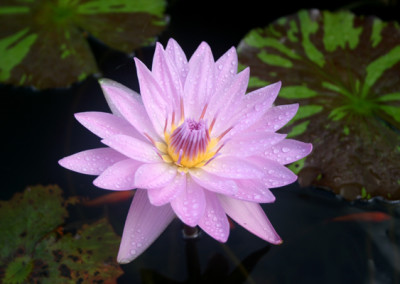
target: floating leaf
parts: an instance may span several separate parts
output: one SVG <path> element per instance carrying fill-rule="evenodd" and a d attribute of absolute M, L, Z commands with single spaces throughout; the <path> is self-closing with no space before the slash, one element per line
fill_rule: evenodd
<path fill-rule="evenodd" d="M 400 199 L 400 78 L 400 26 L 394 22 L 384 22 L 377 18 L 356 16 L 348 11 L 335 12 L 312 10 L 302 10 L 297 13 L 280 19 L 265 28 L 254 29 L 248 33 L 239 45 L 239 59 L 241 64 L 251 66 L 252 82 L 262 81 L 271 82 L 282 80 L 283 87 L 278 100 L 278 104 L 299 102 L 300 106 L 297 116 L 291 122 L 289 136 L 304 141 L 313 143 L 314 149 L 311 155 L 291 166 L 299 173 L 299 182 L 304 186 L 313 185 L 331 189 L 349 199 L 379 196 L 389 199 Z"/>
<path fill-rule="evenodd" d="M 93 55 L 86 39 L 88 33 L 92 35 L 114 49 L 129 53 L 137 48 L 152 42 L 165 26 L 163 15 L 165 4 L 165 0 L 86 0 L 30 1 L 2 0 L 0 6 L 0 82 L 26 86 L 33 86 L 40 89 L 58 87 L 65 87 L 77 81 L 85 79 L 88 75 L 99 72 Z"/>
<path fill-rule="evenodd" d="M 61 190 L 55 186 L 50 186 L 46 187 L 28 187 L 23 193 L 18 193 L 9 201 L 0 201 L 0 233 L 0 244 L 9 244 L 6 246 L 0 245 L 0 261 L 13 256 L 17 250 L 27 255 L 32 254 L 35 248 L 36 243 L 49 233 L 62 224 L 68 213 L 66 209 L 63 205 L 63 199 L 61 195 Z"/>
<path fill-rule="evenodd" d="M 103 219 L 91 225 L 84 225 L 75 235 L 56 233 L 68 215 L 66 208 L 67 204 L 61 196 L 62 191 L 56 186 L 45 187 L 37 186 L 28 188 L 22 193 L 18 193 L 9 201 L 0 201 L 0 243 L 5 245 L 0 246 L 0 281 L 5 284 L 11 283 L 94 283 L 102 281 L 113 284 L 122 273 L 115 259 L 120 239 L 113 231 L 110 225 Z"/>
<path fill-rule="evenodd" d="M 64 279 L 61 283 L 96 283 L 107 280 L 116 280 L 123 272 L 116 262 L 115 255 L 118 250 L 120 238 L 116 236 L 111 227 L 104 218 L 94 224 L 86 225 L 74 235 L 68 234 L 58 240 L 54 238 L 47 238 L 37 245 L 35 257 L 40 265 L 35 267 L 35 274 L 41 275 L 46 274 L 51 279 Z M 55 283 L 50 281 L 47 283 Z"/>

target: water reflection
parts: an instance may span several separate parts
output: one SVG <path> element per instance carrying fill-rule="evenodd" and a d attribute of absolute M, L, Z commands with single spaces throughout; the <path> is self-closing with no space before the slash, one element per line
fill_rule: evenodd
<path fill-rule="evenodd" d="M 203 273 L 199 258 L 199 249 L 197 245 L 197 239 L 186 239 L 185 247 L 186 259 L 187 278 L 183 281 L 178 281 L 167 277 L 159 273 L 155 270 L 145 269 L 141 269 L 141 279 L 143 284 L 174 283 L 222 283 L 230 283 L 234 284 L 247 283 L 256 283 L 251 278 L 251 272 L 259 261 L 270 249 L 270 244 L 250 254 L 236 265 L 236 267 L 231 271 L 228 258 L 230 257 L 235 260 L 237 259 L 227 245 L 221 244 L 226 253 L 225 255 L 221 253 L 216 253 L 209 259 Z"/>

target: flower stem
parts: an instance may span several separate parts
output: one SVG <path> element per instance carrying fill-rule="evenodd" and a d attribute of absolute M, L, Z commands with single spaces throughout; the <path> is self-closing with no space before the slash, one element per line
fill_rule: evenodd
<path fill-rule="evenodd" d="M 184 223 L 184 227 L 182 231 L 184 240 L 185 239 L 194 239 L 198 238 L 200 232 L 197 226 L 195 227 L 191 227 L 185 224 Z"/>

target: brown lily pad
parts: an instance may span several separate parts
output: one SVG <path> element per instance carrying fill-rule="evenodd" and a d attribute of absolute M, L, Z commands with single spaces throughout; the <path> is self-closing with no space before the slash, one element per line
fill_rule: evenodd
<path fill-rule="evenodd" d="M 377 196 L 392 200 L 400 200 L 400 26 L 395 22 L 384 22 L 377 18 L 357 16 L 348 11 L 333 12 L 314 10 L 302 10 L 295 14 L 279 19 L 267 27 L 253 30 L 248 33 L 239 45 L 239 61 L 243 64 L 251 67 L 252 78 L 250 82 L 253 87 L 270 82 L 281 80 L 284 85 L 278 98 L 278 104 L 299 102 L 300 106 L 298 113 L 286 130 L 290 132 L 289 136 L 313 144 L 314 149 L 311 155 L 292 165 L 292 169 L 299 173 L 299 181 L 302 186 L 312 185 L 332 190 L 348 199 L 363 198 L 367 199 Z"/>
<path fill-rule="evenodd" d="M 165 7 L 165 0 L 107 0 L 48 1 L 44 0 L 28 1 L 5 0 L 0 3 L 0 82 L 22 86 L 32 86 L 39 89 L 62 87 L 66 87 L 75 82 L 85 79 L 89 74 L 100 73 L 87 40 L 89 34 L 98 39 L 110 47 L 123 52 L 130 53 L 135 49 L 153 42 L 155 37 L 164 29 L 166 23 L 163 14 Z"/>
<path fill-rule="evenodd" d="M 61 189 L 56 186 L 35 186 L 27 188 L 23 193 L 17 193 L 10 201 L 0 201 L 0 243 L 5 245 L 0 245 L 0 282 L 5 284 L 24 283 L 114 283 L 123 272 L 117 263 L 115 258 L 120 240 L 106 220 L 102 219 L 90 225 L 84 225 L 74 233 L 63 233 L 63 222 L 68 215 L 67 206 L 69 202 L 63 199 Z"/>

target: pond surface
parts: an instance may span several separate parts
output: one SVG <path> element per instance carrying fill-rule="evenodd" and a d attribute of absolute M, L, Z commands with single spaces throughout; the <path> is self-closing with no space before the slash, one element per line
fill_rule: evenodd
<path fill-rule="evenodd" d="M 400 222 L 398 205 L 389 204 L 376 200 L 368 203 L 358 202 L 352 204 L 336 197 L 332 194 L 314 189 L 301 189 L 295 185 L 273 191 L 277 198 L 277 202 L 263 207 L 284 242 L 279 246 L 270 245 L 240 227 L 235 225 L 226 244 L 219 244 L 204 233 L 194 240 L 184 240 L 181 233 L 183 225 L 177 220 L 171 224 L 165 232 L 145 253 L 132 263 L 126 266 L 128 272 L 120 279 L 135 279 L 139 283 L 196 283 L 194 279 L 206 281 L 197 283 L 386 283 L 399 283 L 400 279 Z M 374 212 L 388 213 L 387 219 L 379 221 L 379 214 L 366 220 L 357 213 Z M 342 220 L 334 220 L 339 216 L 347 216 Z"/>
<path fill-rule="evenodd" d="M 147 251 L 132 263 L 122 266 L 125 273 L 117 283 L 330 283 L 376 283 L 383 284 L 400 283 L 400 207 L 398 203 L 390 203 L 379 200 L 348 202 L 326 191 L 314 188 L 301 188 L 296 184 L 273 190 L 277 202 L 263 206 L 272 223 L 284 242 L 278 246 L 270 245 L 234 223 L 227 243 L 222 245 L 204 233 L 195 239 L 184 239 L 182 235 L 182 223 L 176 219 Z M 84 128 L 73 117 L 73 113 L 85 111 L 109 111 L 96 79 L 92 77 L 68 89 L 39 91 L 0 86 L 2 99 L 0 117 L 3 136 L 1 140 L 1 157 L 2 189 L 0 193 L 0 199 L 5 200 L 29 185 L 42 184 L 59 184 L 67 196 L 83 196 L 94 198 L 106 193 L 92 185 L 93 177 L 70 172 L 58 166 L 57 161 L 64 156 L 101 145 L 99 139 Z M 170 7 L 171 25 L 159 39 L 164 45 L 169 37 L 175 37 L 189 56 L 202 40 L 208 41 L 213 50 L 216 59 L 232 46 L 236 45 L 249 29 L 259 26 L 265 26 L 272 20 L 295 11 L 299 8 L 308 8 L 316 3 L 307 2 L 286 12 L 284 4 L 277 4 L 276 13 L 258 11 L 254 12 L 254 19 L 244 21 L 239 7 L 233 7 L 231 12 L 218 7 L 213 10 L 212 0 L 203 2 L 201 7 L 192 8 L 180 1 L 171 1 L 174 5 Z M 133 89 L 138 90 L 134 64 L 131 58 L 93 42 L 93 47 L 103 76 L 117 81 Z M 68 222 L 89 222 L 104 216 L 108 217 L 117 234 L 121 235 L 129 204 L 129 199 L 116 205 L 107 205 L 97 208 L 74 208 Z M 150 47 L 137 52 L 137 56 L 149 66 L 154 49 Z M 384 17 L 393 19 L 393 12 L 385 10 Z M 248 7 L 241 11 L 248 16 L 252 10 Z M 372 211 L 373 215 L 353 215 Z M 340 216 L 347 216 L 342 219 L 334 219 Z"/>

